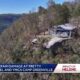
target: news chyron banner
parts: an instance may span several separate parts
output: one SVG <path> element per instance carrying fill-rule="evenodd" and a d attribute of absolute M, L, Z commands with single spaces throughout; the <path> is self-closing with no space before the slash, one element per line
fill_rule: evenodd
<path fill-rule="evenodd" d="M 42 72 L 49 73 L 80 73 L 80 64 L 0 64 L 0 72 L 21 72 L 34 73 L 44 73 Z"/>

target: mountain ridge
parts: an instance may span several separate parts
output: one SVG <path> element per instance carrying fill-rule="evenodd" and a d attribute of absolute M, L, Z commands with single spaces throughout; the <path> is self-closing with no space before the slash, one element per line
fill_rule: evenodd
<path fill-rule="evenodd" d="M 6 29 L 8 27 L 15 21 L 19 19 L 22 15 L 20 14 L 0 14 L 0 33 Z"/>

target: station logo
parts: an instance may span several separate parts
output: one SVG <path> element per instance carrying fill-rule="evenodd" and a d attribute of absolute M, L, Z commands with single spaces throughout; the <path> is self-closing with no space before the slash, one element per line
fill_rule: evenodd
<path fill-rule="evenodd" d="M 62 71 L 69 72 L 71 72 L 74 71 L 72 72 L 76 71 L 76 65 L 63 65 L 62 67 Z"/>

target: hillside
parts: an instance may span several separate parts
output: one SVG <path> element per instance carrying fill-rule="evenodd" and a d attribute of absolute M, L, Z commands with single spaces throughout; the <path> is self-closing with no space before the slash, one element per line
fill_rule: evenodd
<path fill-rule="evenodd" d="M 72 16 L 74 11 L 72 13 L 67 6 L 63 4 L 64 5 L 56 4 L 52 4 L 46 9 L 40 6 L 38 12 L 33 12 L 28 14 L 24 14 L 21 18 L 14 22 L 10 27 L 3 31 L 1 35 L 0 36 L 0 63 L 57 63 L 80 63 L 80 35 L 79 33 L 80 29 L 79 24 L 80 26 L 80 18 L 79 17 L 80 15 L 77 16 L 76 12 L 75 14 L 74 12 L 75 16 Z M 43 37 L 44 32 L 46 32 L 51 26 L 55 26 L 56 25 L 68 23 L 70 22 L 73 17 L 74 19 L 74 21 L 72 20 L 71 24 L 72 22 L 73 24 L 75 20 L 77 22 L 79 22 L 78 24 L 74 24 L 77 26 L 78 31 L 77 35 L 73 39 L 64 41 L 63 42 L 59 44 L 60 45 L 54 48 L 55 47 L 53 47 L 48 50 L 43 47 L 43 43 L 49 40 L 51 38 L 41 37 L 41 34 Z M 36 73 L 31 74 L 23 73 L 16 73 L 10 74 L 12 73 L 5 74 L 7 73 L 4 73 L 0 74 L 0 79 L 3 80 L 37 80 L 74 80 L 78 80 L 80 79 L 80 75 L 78 74 L 60 74 L 53 74 L 55 75 L 48 73 L 40 73 L 36 74 Z M 34 45 L 32 42 L 33 39 L 37 36 L 42 38 L 38 38 L 38 40 L 37 44 Z"/>
<path fill-rule="evenodd" d="M 20 18 L 22 16 L 19 14 L 0 14 L 0 33 L 5 29 L 10 26 L 13 22 Z"/>

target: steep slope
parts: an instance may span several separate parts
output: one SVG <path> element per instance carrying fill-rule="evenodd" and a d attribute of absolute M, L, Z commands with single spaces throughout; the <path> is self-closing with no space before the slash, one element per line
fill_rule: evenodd
<path fill-rule="evenodd" d="M 20 50 L 25 51 L 23 49 L 24 46 L 26 46 L 26 50 L 30 51 L 28 49 L 30 48 L 32 44 L 31 45 L 31 41 L 34 37 L 35 39 L 35 35 L 40 33 L 46 30 L 47 28 L 48 30 L 48 26 L 44 17 L 46 16 L 45 14 L 42 19 L 41 16 L 43 15 L 38 15 L 38 13 L 32 13 L 30 14 L 24 15 L 24 16 L 14 23 L 13 24 L 12 26 L 7 29 L 3 32 L 2 31 L 2 35 L 0 37 L 0 54 L 1 52 L 4 56 L 3 52 L 4 53 L 6 54 L 4 55 L 9 54 L 13 57 L 13 56 L 15 53 L 20 55 L 20 54 L 21 52 L 21 55 L 23 55 Z M 19 49 L 20 52 L 19 52 L 18 54 L 17 50 Z M 4 59 L 3 61 L 5 62 Z"/>
<path fill-rule="evenodd" d="M 41 15 L 37 13 L 33 13 L 25 15 L 24 16 L 14 23 L 13 24 L 13 25 L 4 31 L 0 37 L 0 55 L 1 53 L 0 63 L 54 63 L 63 62 L 61 63 L 66 62 L 66 63 L 69 62 L 79 62 L 80 60 L 78 54 L 80 53 L 79 48 L 79 44 L 78 46 L 80 39 L 78 38 L 74 39 L 67 42 L 64 42 L 62 44 L 64 43 L 64 45 L 58 47 L 60 48 L 56 49 L 55 52 L 53 52 L 49 51 L 44 49 L 43 46 L 44 41 L 48 40 L 47 38 L 45 39 L 43 38 L 39 39 L 39 40 L 38 44 L 34 45 L 32 44 L 32 40 L 34 39 L 36 35 L 41 34 L 39 33 L 43 32 L 49 28 L 49 24 L 47 18 L 44 18 L 48 15 L 44 14 L 41 14 Z M 74 57 L 76 59 L 76 57 L 79 59 L 74 61 Z M 64 53 L 66 53 L 65 50 L 67 50 L 67 54 Z M 74 42 L 76 42 L 75 45 L 74 44 L 73 46 Z M 55 53 L 56 51 L 57 55 L 55 55 Z M 69 57 L 74 56 L 71 58 Z M 36 50 L 33 49 L 35 48 Z M 52 49 L 54 50 L 53 47 Z M 77 54 L 74 54 L 75 53 Z"/>
<path fill-rule="evenodd" d="M 47 12 L 43 14 L 37 13 L 32 13 L 25 15 L 22 16 L 19 20 L 14 23 L 8 28 L 0 35 L 0 63 L 80 63 L 80 36 L 76 38 L 71 39 L 73 40 L 66 41 L 60 44 L 60 46 L 56 46 L 59 48 L 55 48 L 55 52 L 58 54 L 53 54 L 55 53 L 50 51 L 52 50 L 45 50 L 42 46 L 45 40 L 44 38 L 39 39 L 39 40 L 38 44 L 34 45 L 30 42 L 35 38 L 36 35 L 41 33 L 48 29 L 50 25 L 50 21 L 52 24 L 54 17 L 52 13 L 51 15 Z M 18 80 L 16 79 L 23 80 L 35 80 L 66 80 L 64 79 L 70 80 L 75 79 L 79 80 L 80 79 L 80 75 L 78 74 L 59 74 L 55 74 L 55 75 L 48 73 L 49 74 L 43 73 L 36 74 L 36 73 L 31 74 L 23 73 L 1 73 L 0 75 L 0 79 L 3 80 Z M 54 50 L 53 46 L 52 49 L 53 50 Z M 49 19 L 48 17 L 49 14 Z M 36 50 L 33 49 L 35 48 Z M 55 21 L 57 21 L 56 19 Z M 51 14 L 51 11 L 50 12 Z M 52 12 L 53 14 L 53 11 Z M 46 39 L 47 41 L 47 38 Z"/>

